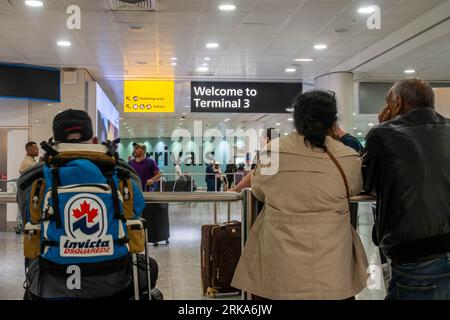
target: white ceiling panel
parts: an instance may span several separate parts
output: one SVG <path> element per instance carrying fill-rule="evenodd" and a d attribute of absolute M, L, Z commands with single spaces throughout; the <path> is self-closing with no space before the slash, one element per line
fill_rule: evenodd
<path fill-rule="evenodd" d="M 263 13 L 267 14 L 270 13 L 287 14 L 291 14 L 296 11 L 300 7 L 302 3 L 297 1 L 286 1 L 278 0 L 280 1 L 264 0 L 258 0 L 253 8 L 252 13 Z"/>

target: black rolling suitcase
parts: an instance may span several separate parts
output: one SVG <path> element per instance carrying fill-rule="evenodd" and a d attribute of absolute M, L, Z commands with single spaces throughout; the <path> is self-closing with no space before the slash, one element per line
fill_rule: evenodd
<path fill-rule="evenodd" d="M 170 228 L 168 212 L 168 203 L 153 203 L 149 204 L 146 204 L 145 208 L 141 216 L 147 221 L 148 225 L 148 242 L 153 244 L 154 246 L 158 246 L 159 242 L 164 241 L 168 244 L 169 242 L 170 232 L 169 228 Z"/>

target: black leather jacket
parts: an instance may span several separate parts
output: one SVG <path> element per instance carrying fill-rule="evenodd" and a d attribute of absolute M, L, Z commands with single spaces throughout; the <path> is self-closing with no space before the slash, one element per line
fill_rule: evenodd
<path fill-rule="evenodd" d="M 384 253 L 396 263 L 414 262 L 418 258 L 441 253 L 450 252 L 450 120 L 441 116 L 432 108 L 419 108 L 373 128 L 367 135 L 363 170 L 365 191 L 375 191 L 377 195 L 377 202 L 375 234 Z"/>

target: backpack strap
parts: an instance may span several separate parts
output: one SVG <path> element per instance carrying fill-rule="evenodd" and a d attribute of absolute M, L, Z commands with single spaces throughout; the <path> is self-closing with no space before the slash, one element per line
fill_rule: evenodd
<path fill-rule="evenodd" d="M 133 219 L 134 215 L 134 194 L 133 190 L 132 181 L 129 176 L 129 173 L 127 176 L 125 173 L 121 173 L 120 178 L 119 186 L 119 190 L 121 193 L 123 197 L 123 206 L 125 218 L 128 220 Z"/>
<path fill-rule="evenodd" d="M 58 187 L 60 185 L 59 168 L 54 166 L 51 170 L 53 181 L 52 191 L 51 194 L 52 198 L 53 216 L 52 214 L 53 219 L 55 219 L 56 228 L 61 230 L 62 226 L 59 204 Z"/>
<path fill-rule="evenodd" d="M 29 203 L 29 211 L 30 215 L 29 220 L 24 222 L 31 222 L 32 224 L 36 224 L 40 222 L 42 213 L 42 203 L 44 199 L 45 190 L 46 184 L 45 180 L 41 178 L 41 179 L 36 180 L 32 183 L 31 187 Z"/>
<path fill-rule="evenodd" d="M 111 188 L 113 200 L 114 212 L 114 217 L 119 220 L 124 221 L 126 220 L 124 216 L 120 214 L 120 203 L 117 188 L 113 178 L 113 172 L 111 171 L 106 171 L 104 174 L 108 184 Z"/>

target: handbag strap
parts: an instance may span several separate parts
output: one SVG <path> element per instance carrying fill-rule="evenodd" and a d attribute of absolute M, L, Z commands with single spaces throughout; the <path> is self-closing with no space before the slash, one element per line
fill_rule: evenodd
<path fill-rule="evenodd" d="M 338 169 L 344 181 L 345 186 L 347 195 L 348 201 L 350 201 L 350 191 L 347 178 L 342 167 L 338 161 L 334 156 L 332 153 L 327 150 L 326 152 L 327 154 L 336 166 Z"/>

